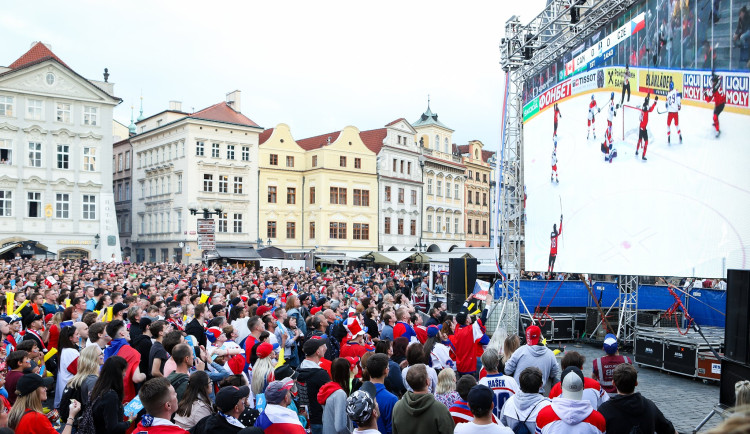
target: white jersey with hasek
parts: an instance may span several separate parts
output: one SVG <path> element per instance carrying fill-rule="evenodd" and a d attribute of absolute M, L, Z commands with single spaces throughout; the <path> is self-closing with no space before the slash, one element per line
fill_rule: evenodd
<path fill-rule="evenodd" d="M 666 100 L 667 111 L 670 112 L 675 113 L 679 111 L 681 107 L 681 99 L 676 89 L 672 89 L 668 94 Z"/>

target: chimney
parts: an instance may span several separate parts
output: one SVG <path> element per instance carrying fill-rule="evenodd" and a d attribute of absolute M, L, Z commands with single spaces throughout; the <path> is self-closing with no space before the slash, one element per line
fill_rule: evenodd
<path fill-rule="evenodd" d="M 231 108 L 237 112 L 241 112 L 241 90 L 236 90 L 231 92 L 226 95 L 226 102 Z"/>
<path fill-rule="evenodd" d="M 171 100 L 173 101 L 169 101 L 169 110 L 172 111 L 182 111 L 182 105 L 181 101 L 177 101 Z"/>

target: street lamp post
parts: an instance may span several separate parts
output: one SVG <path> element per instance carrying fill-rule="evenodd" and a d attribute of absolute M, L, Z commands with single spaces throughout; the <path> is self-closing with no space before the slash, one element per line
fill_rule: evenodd
<path fill-rule="evenodd" d="M 200 204 L 192 201 L 188 206 L 191 215 L 201 215 L 204 220 L 211 219 L 210 229 L 207 229 L 208 232 L 201 233 L 201 225 L 198 223 L 199 249 L 204 250 L 200 243 L 210 243 L 214 247 L 205 250 L 203 253 L 204 255 L 210 250 L 215 250 L 215 234 L 214 223 L 212 218 L 214 215 L 221 216 L 224 211 L 224 207 L 222 203 L 217 201 L 212 204 L 213 212 L 207 204 Z M 201 235 L 210 235 L 211 237 L 207 240 L 200 241 Z"/>

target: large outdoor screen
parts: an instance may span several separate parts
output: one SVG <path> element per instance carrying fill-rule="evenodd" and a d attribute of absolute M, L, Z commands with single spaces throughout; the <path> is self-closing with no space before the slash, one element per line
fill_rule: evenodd
<path fill-rule="evenodd" d="M 679 3 L 650 1 L 639 3 L 540 74 L 527 81 L 524 88 L 524 180 L 526 196 L 525 270 L 609 274 L 703 277 L 725 277 L 727 268 L 750 268 L 750 74 L 748 68 L 750 49 L 734 39 L 737 15 L 732 1 L 721 2 L 715 12 L 710 1 L 698 1 L 681 8 Z"/>

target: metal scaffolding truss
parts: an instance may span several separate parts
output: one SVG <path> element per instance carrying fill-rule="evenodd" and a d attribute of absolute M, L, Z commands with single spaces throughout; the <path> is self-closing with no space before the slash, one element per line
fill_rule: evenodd
<path fill-rule="evenodd" d="M 637 322 L 638 290 L 638 276 L 632 276 L 622 275 L 618 277 L 619 304 L 620 308 L 619 315 L 619 323 L 617 333 L 618 339 L 628 343 L 634 342 L 635 336 L 635 329 Z"/>
<path fill-rule="evenodd" d="M 565 53 L 582 44 L 586 38 L 639 0 L 551 0 L 543 11 L 526 25 L 522 25 L 517 15 L 512 17 L 505 24 L 505 35 L 500 44 L 502 70 L 506 71 L 507 93 L 500 158 L 498 163 L 499 175 L 498 207 L 500 247 L 499 264 L 507 274 L 507 279 L 503 280 L 501 302 L 506 304 L 498 321 L 497 328 L 504 327 L 509 332 L 517 329 L 518 324 L 519 280 L 523 240 L 523 199 L 524 191 L 523 168 L 523 125 L 522 121 L 523 103 L 522 93 L 525 80 L 549 66 Z M 621 278 L 620 295 L 621 315 L 619 336 L 627 341 L 633 338 L 637 308 L 637 277 Z M 571 23 L 571 7 L 576 7 L 580 17 L 577 23 Z"/>

